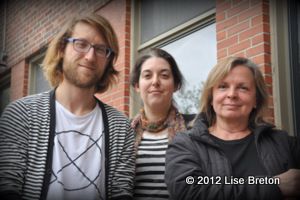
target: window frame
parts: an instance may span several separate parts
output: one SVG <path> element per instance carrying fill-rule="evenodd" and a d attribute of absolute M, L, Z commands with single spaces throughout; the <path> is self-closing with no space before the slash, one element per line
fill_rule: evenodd
<path fill-rule="evenodd" d="M 169 41 L 176 40 L 176 39 L 185 35 L 194 30 L 199 30 L 199 27 L 203 27 L 205 24 L 210 23 L 215 20 L 216 9 L 214 8 L 207 11 L 168 31 L 145 42 L 146 43 L 140 44 L 140 7 L 139 0 L 133 0 L 132 3 L 132 7 L 133 9 L 131 17 L 131 21 L 133 25 L 131 27 L 131 34 L 132 32 L 131 39 L 131 60 L 130 65 L 132 70 L 139 53 L 148 48 L 153 47 L 157 47 L 165 44 Z M 142 101 L 139 94 L 135 90 L 131 85 L 130 88 L 130 110 L 129 115 L 131 119 L 138 113 L 140 108 L 142 104 Z"/>
<path fill-rule="evenodd" d="M 294 125 L 292 101 L 291 83 L 290 79 L 291 75 L 290 65 L 291 67 L 290 58 L 289 38 L 288 19 L 288 6 L 286 1 L 275 0 L 270 2 L 270 17 L 271 27 L 270 25 L 271 33 L 271 56 L 273 79 L 273 92 L 275 125 L 280 128 L 286 131 L 291 135 L 295 135 L 294 130 Z"/>
<path fill-rule="evenodd" d="M 43 60 L 45 56 L 46 52 L 47 51 L 44 51 L 35 56 L 31 59 L 30 58 L 29 67 L 29 77 L 27 95 L 31 95 L 35 94 L 35 90 L 36 82 L 35 84 L 36 76 L 36 71 L 35 69 L 38 64 L 42 63 Z"/>

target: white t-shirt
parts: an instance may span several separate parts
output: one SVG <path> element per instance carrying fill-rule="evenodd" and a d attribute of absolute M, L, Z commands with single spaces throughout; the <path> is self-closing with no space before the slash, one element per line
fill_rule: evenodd
<path fill-rule="evenodd" d="M 54 140 L 53 155 L 52 172 L 48 193 L 47 200 L 83 200 L 105 199 L 105 181 L 104 176 L 105 172 L 104 161 L 105 154 L 104 153 L 104 129 L 101 107 L 97 104 L 93 111 L 84 116 L 77 116 L 71 113 L 58 102 L 56 100 L 56 128 Z"/>

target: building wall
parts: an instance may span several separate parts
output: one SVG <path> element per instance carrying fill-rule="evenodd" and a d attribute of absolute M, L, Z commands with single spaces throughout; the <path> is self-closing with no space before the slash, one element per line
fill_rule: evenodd
<path fill-rule="evenodd" d="M 11 88 L 10 101 L 26 96 L 28 92 L 29 62 L 32 57 L 40 52 L 54 37 L 54 36 L 67 21 L 80 13 L 95 12 L 109 19 L 116 31 L 120 42 L 120 55 L 117 61 L 116 68 L 121 71 L 120 84 L 109 92 L 96 96 L 102 99 L 107 103 L 117 108 L 121 111 L 128 115 L 129 113 L 129 86 L 128 81 L 129 67 L 129 55 L 130 47 L 129 43 L 130 35 L 130 0 L 84 0 L 80 1 L 66 0 L 26 0 L 22 1 L 16 0 L 6 0 L 7 25 L 6 34 L 6 52 L 8 56 L 7 64 L 8 68 L 7 70 L 11 70 Z M 1 14 L 4 9 L 4 0 L 1 3 Z M 3 33 L 3 26 L 0 26 L 0 32 Z M 0 19 L 4 19 L 2 15 Z"/>
<path fill-rule="evenodd" d="M 260 68 L 264 76 L 266 83 L 267 83 L 270 96 L 270 105 L 268 121 L 272 123 L 275 123 L 274 116 L 273 89 L 272 83 L 273 83 L 272 73 L 270 39 L 270 17 L 269 0 L 264 0 L 216 0 L 216 21 L 217 43 L 217 58 L 220 60 L 228 56 L 240 56 L 249 58 L 255 62 Z"/>
<path fill-rule="evenodd" d="M 52 40 L 54 36 L 66 22 L 69 19 L 80 13 L 91 12 L 95 12 L 104 16 L 109 19 L 116 31 L 120 42 L 120 55 L 115 66 L 121 73 L 119 85 L 110 91 L 103 94 L 97 94 L 98 98 L 122 111 L 129 116 L 129 102 L 130 90 L 129 88 L 131 27 L 132 24 L 131 19 L 131 0 L 60 0 L 26 0 L 22 1 L 16 0 L 6 0 L 7 14 L 6 47 L 8 70 L 11 70 L 11 101 L 22 97 L 28 95 L 29 60 L 34 56 L 44 49 L 47 44 Z M 217 56 L 218 61 L 227 56 L 243 56 L 251 59 L 260 66 L 268 85 L 270 96 L 270 112 L 268 121 L 274 123 L 273 82 L 273 78 L 270 54 L 270 17 L 269 0 L 216 0 L 216 8 Z M 0 14 L 0 34 L 3 34 L 3 15 Z M 4 0 L 1 3 L 1 14 L 4 8 Z M 0 44 L 2 48 L 2 39 Z"/>

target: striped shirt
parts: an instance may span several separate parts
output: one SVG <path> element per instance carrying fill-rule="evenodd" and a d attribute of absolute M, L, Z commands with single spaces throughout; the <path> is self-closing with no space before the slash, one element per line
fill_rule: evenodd
<path fill-rule="evenodd" d="M 155 136 L 143 133 L 142 139 L 140 144 L 138 148 L 138 154 L 136 160 L 136 176 L 134 189 L 134 193 L 135 199 L 170 199 L 169 194 L 166 185 L 164 181 L 165 163 L 165 156 L 168 144 L 167 134 L 160 136 Z"/>
<path fill-rule="evenodd" d="M 51 152 L 49 144 L 51 128 L 50 124 L 51 114 L 50 110 L 54 109 L 51 105 L 55 104 L 55 92 L 53 91 L 25 97 L 8 105 L 1 117 L 0 122 L 0 199 L 4 194 L 16 195 L 25 200 L 40 199 L 41 197 L 43 182 L 46 177 L 51 175 L 51 169 L 47 169 L 46 161 L 50 159 L 47 156 L 48 151 Z M 135 154 L 133 134 L 129 120 L 125 115 L 116 109 L 108 105 L 98 101 L 102 111 L 103 115 L 105 135 L 105 156 L 106 160 L 105 169 L 107 189 L 106 195 L 108 199 L 123 199 L 132 197 L 134 173 Z"/>

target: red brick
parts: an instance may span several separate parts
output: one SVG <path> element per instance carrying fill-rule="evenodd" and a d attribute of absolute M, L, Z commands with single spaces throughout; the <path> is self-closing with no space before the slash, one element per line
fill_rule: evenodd
<path fill-rule="evenodd" d="M 222 4 L 227 1 L 229 0 L 216 0 L 216 6 L 218 6 Z"/>
<path fill-rule="evenodd" d="M 233 35 L 234 34 L 238 33 L 249 28 L 250 26 L 249 21 L 245 21 L 245 22 L 238 24 L 232 27 L 227 30 L 228 36 L 228 37 Z"/>
<path fill-rule="evenodd" d="M 251 48 L 246 51 L 246 57 L 254 57 L 252 56 L 258 55 L 262 53 L 270 53 L 270 45 L 265 43 L 262 44 Z"/>
<path fill-rule="evenodd" d="M 242 0 L 232 0 L 232 5 L 235 6 L 238 4 L 242 3 L 244 1 Z"/>
<path fill-rule="evenodd" d="M 245 52 L 239 52 L 239 53 L 232 55 L 235 57 L 245 57 Z"/>
<path fill-rule="evenodd" d="M 252 39 L 252 45 L 257 45 L 257 44 L 265 42 L 266 43 L 270 43 L 270 34 L 265 33 L 261 33 L 263 34 L 260 34 L 256 36 L 255 35 Z"/>
<path fill-rule="evenodd" d="M 257 65 L 264 64 L 271 64 L 271 56 L 267 54 L 263 54 L 252 58 L 253 62 L 257 64 Z"/>
<path fill-rule="evenodd" d="M 220 50 L 224 48 L 227 48 L 237 43 L 238 41 L 238 37 L 236 36 L 232 36 L 234 37 L 231 37 L 217 43 L 217 50 Z"/>
<path fill-rule="evenodd" d="M 269 100 L 269 105 L 273 107 L 274 106 L 274 102 L 273 97 L 270 97 Z"/>
<path fill-rule="evenodd" d="M 268 116 L 270 117 L 274 117 L 274 109 L 273 108 L 269 108 L 269 111 Z"/>
<path fill-rule="evenodd" d="M 218 35 L 215 37 L 217 37 L 217 41 L 219 41 L 225 39 L 227 37 L 226 32 L 226 30 L 222 31 L 216 34 Z"/>
<path fill-rule="evenodd" d="M 223 13 L 217 15 L 216 18 L 216 22 L 220 22 L 226 19 L 226 15 L 224 11 Z"/>
<path fill-rule="evenodd" d="M 240 51 L 241 51 L 245 50 L 251 46 L 251 41 L 249 40 L 248 40 L 238 43 L 231 47 L 229 47 L 228 52 L 229 55 L 232 55 Z"/>
<path fill-rule="evenodd" d="M 230 27 L 236 24 L 237 24 L 237 17 L 232 17 L 234 18 L 231 18 L 222 22 L 218 23 L 217 23 L 216 27 L 216 31 L 218 32 Z"/>
<path fill-rule="evenodd" d="M 256 15 L 263 12 L 263 6 L 261 5 L 255 5 L 255 6 L 244 12 L 240 14 L 239 14 L 238 18 L 239 22 L 243 21 L 247 19 L 251 18 Z"/>
<path fill-rule="evenodd" d="M 273 80 L 272 76 L 268 75 L 265 75 L 264 77 L 266 84 L 272 86 L 273 84 Z"/>
<path fill-rule="evenodd" d="M 264 64 L 259 66 L 262 73 L 265 74 L 272 74 L 272 66 L 268 64 Z"/>
<path fill-rule="evenodd" d="M 263 13 L 259 15 L 252 18 L 251 21 L 251 26 L 254 26 L 260 23 L 270 23 L 269 15 L 267 14 L 265 14 Z"/>
<path fill-rule="evenodd" d="M 270 33 L 270 30 L 269 25 L 265 24 L 259 24 L 252 28 L 246 30 L 240 33 L 239 34 L 239 39 L 240 41 L 244 40 L 253 36 L 255 36 L 264 32 L 265 33 Z"/>
<path fill-rule="evenodd" d="M 216 6 L 216 13 L 220 13 L 230 8 L 231 6 L 231 1 L 229 0 L 230 1 L 225 1 L 225 2 L 221 4 L 216 4 L 219 6 Z"/>
<path fill-rule="evenodd" d="M 248 1 L 244 1 L 244 2 L 238 5 L 231 8 L 227 11 L 227 16 L 228 18 L 232 16 L 236 15 L 243 12 L 249 8 L 249 6 L 250 2 Z"/>
<path fill-rule="evenodd" d="M 272 118 L 271 119 L 269 115 L 269 118 L 265 118 L 264 120 L 269 123 L 274 124 L 275 124 L 275 120 Z M 275 116 L 271 116 L 273 117 Z"/>
<path fill-rule="evenodd" d="M 217 59 L 219 60 L 223 58 L 227 57 L 227 49 L 224 49 L 217 52 Z"/>

